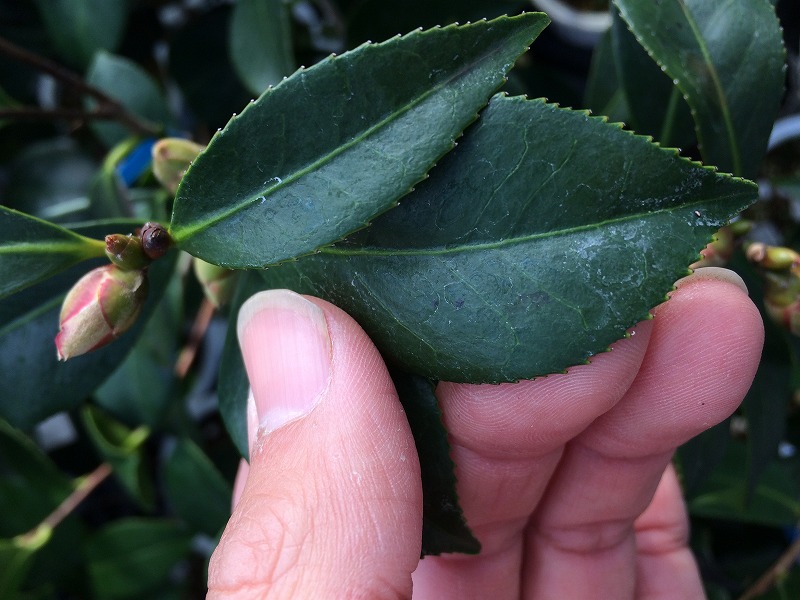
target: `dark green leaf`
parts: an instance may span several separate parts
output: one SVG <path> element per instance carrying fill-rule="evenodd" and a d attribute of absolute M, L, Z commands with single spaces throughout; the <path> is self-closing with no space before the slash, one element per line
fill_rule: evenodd
<path fill-rule="evenodd" d="M 89 269 L 108 262 L 106 259 L 81 264 L 55 277 L 0 301 L 0 369 L 5 393 L 0 395 L 0 416 L 19 428 L 29 428 L 42 419 L 62 410 L 70 410 L 89 397 L 94 390 L 124 359 L 150 315 L 172 275 L 178 253 L 174 252 L 149 267 L 150 296 L 137 322 L 132 329 L 107 346 L 88 354 L 76 357 L 64 363 L 58 362 L 53 341 L 58 329 L 60 306 L 66 291 Z M 129 222 L 110 222 L 105 224 L 76 228 L 79 233 L 98 238 L 110 233 L 131 231 L 134 225 Z"/>
<path fill-rule="evenodd" d="M 652 136 L 663 146 L 684 148 L 696 144 L 691 114 L 681 92 L 669 76 L 665 74 L 647 53 L 627 27 L 615 9 L 610 32 L 617 71 L 631 115 L 630 125 L 638 133 Z"/>
<path fill-rule="evenodd" d="M 5 109 L 10 108 L 15 108 L 19 106 L 19 103 L 4 89 L 0 86 L 0 107 Z M 10 123 L 10 119 L 0 119 L 0 128 L 1 128 Z"/>
<path fill-rule="evenodd" d="M 311 257 L 264 271 L 267 287 L 290 287 L 326 297 L 352 314 L 382 350 L 405 370 L 446 381 L 508 381 L 561 371 L 605 350 L 663 299 L 719 227 L 756 198 L 756 186 L 693 163 L 598 118 L 535 101 L 497 96 L 459 145 L 399 207 L 377 219 L 371 227 Z"/>
<path fill-rule="evenodd" d="M 142 423 L 152 427 L 161 425 L 166 415 L 175 406 L 174 399 L 178 397 L 177 382 L 174 370 L 178 352 L 178 343 L 183 327 L 182 292 L 183 282 L 175 276 L 170 282 L 161 301 L 155 309 L 140 338 L 126 359 L 94 393 L 98 404 L 118 417 L 129 423 Z"/>
<path fill-rule="evenodd" d="M 744 443 L 736 441 L 729 444 L 724 462 L 716 468 L 700 490 L 687 503 L 692 516 L 721 519 L 780 527 L 795 524 L 800 516 L 800 483 L 797 476 L 799 465 L 784 461 L 774 460 L 764 471 L 760 480 L 750 494 L 748 490 L 748 482 L 746 476 L 747 451 Z"/>
<path fill-rule="evenodd" d="M 787 398 L 792 397 L 789 386 L 790 368 L 762 360 L 752 386 L 745 399 L 742 407 L 748 423 L 748 477 L 748 493 L 752 494 L 765 469 L 775 460 L 780 442 L 784 439 L 787 415 Z"/>
<path fill-rule="evenodd" d="M 116 521 L 102 529 L 89 540 L 86 551 L 89 562 L 89 571 L 96 597 L 104 599 L 125 598 L 150 598 L 159 587 L 165 584 L 176 564 L 188 555 L 191 535 L 177 523 L 164 520 L 129 518 Z"/>
<path fill-rule="evenodd" d="M 291 38 L 291 27 L 288 3 L 284 0 L 241 0 L 234 6 L 231 18 L 229 49 L 232 63 L 241 79 L 254 94 L 260 94 L 269 86 L 278 84 L 283 77 L 290 75 L 295 68 Z"/>
<path fill-rule="evenodd" d="M 84 427 L 102 459 L 110 464 L 116 477 L 140 505 L 150 512 L 154 508 L 155 496 L 151 470 L 148 464 L 145 443 L 150 433 L 148 427 L 142 426 L 132 430 L 95 406 L 87 405 L 81 413 Z"/>
<path fill-rule="evenodd" d="M 28 572 L 26 592 L 30 592 L 29 587 L 39 586 L 46 587 L 64 579 L 70 573 L 74 574 L 80 563 L 80 555 L 74 551 L 76 541 L 82 534 L 77 517 L 73 514 L 63 521 L 51 532 L 42 522 L 79 484 L 81 480 L 72 481 L 66 477 L 32 440 L 0 419 L 0 537 L 10 538 L 16 536 L 21 536 L 12 542 L 12 546 L 23 546 L 21 553 L 34 560 L 19 566 Z M 11 574 L 3 568 L 10 565 L 0 556 L 0 579 Z M 15 597 L 0 592 L 2 598 Z M 28 532 L 34 532 L 31 538 L 25 537 Z M 31 594 L 31 598 L 42 597 Z"/>
<path fill-rule="evenodd" d="M 655 3 L 650 0 L 614 0 L 623 18 L 642 45 L 676 83 L 692 110 L 701 152 L 705 162 L 738 175 L 754 177 L 766 150 L 768 138 L 782 97 L 784 81 L 783 69 L 785 56 L 780 27 L 773 8 L 767 0 L 665 0 Z"/>
<path fill-rule="evenodd" d="M 234 267 L 261 267 L 316 250 L 365 225 L 371 218 L 395 205 L 444 153 L 502 82 L 505 74 L 547 23 L 545 15 L 527 14 L 516 17 L 414 33 L 379 44 L 365 45 L 340 57 L 331 57 L 306 70 L 302 70 L 269 91 L 221 130 L 185 174 L 175 201 L 171 231 L 181 248 L 209 262 Z"/>
<path fill-rule="evenodd" d="M 3 194 L 3 204 L 19 211 L 50 221 L 59 223 L 84 221 L 105 215 L 93 213 L 86 191 L 97 168 L 96 161 L 85 154 L 73 140 L 63 137 L 33 143 L 15 155 L 10 167 L 9 178 Z"/>
<path fill-rule="evenodd" d="M 219 395 L 219 409 L 229 435 L 240 454 L 247 460 L 249 453 L 246 410 L 249 390 L 249 384 L 240 350 L 235 326 L 229 326 L 226 337 L 220 368 L 218 391 Z M 240 306 L 251 296 L 265 287 L 258 273 L 250 271 L 241 274 L 230 308 L 230 322 L 235 324 Z"/>
<path fill-rule="evenodd" d="M 611 34 L 610 29 L 601 37 L 592 54 L 592 59 L 583 104 L 595 114 L 607 116 L 611 122 L 628 122 L 630 113 L 624 91 L 621 87 L 618 78 L 611 41 Z"/>
<path fill-rule="evenodd" d="M 71 65 L 82 70 L 87 66 L 98 50 L 115 50 L 121 39 L 127 19 L 129 0 L 35 0 L 53 43 L 62 58 Z"/>
<path fill-rule="evenodd" d="M 679 448 L 677 453 L 679 469 L 684 492 L 687 497 L 692 497 L 708 479 L 724 458 L 731 437 L 730 426 L 730 420 L 728 419 L 691 439 Z"/>
<path fill-rule="evenodd" d="M 121 103 L 129 111 L 152 124 L 166 126 L 171 120 L 170 113 L 163 94 L 154 79 L 137 64 L 126 58 L 102 51 L 96 54 L 87 72 L 87 82 Z M 100 139 L 109 147 L 116 145 L 130 135 L 130 131 L 123 125 L 113 122 L 94 121 L 91 126 Z M 93 101 L 87 101 L 90 106 L 94 106 Z"/>
<path fill-rule="evenodd" d="M 211 461 L 196 444 L 187 438 L 180 439 L 166 462 L 163 469 L 165 491 L 170 502 L 176 513 L 196 531 L 203 532 L 214 538 L 225 525 L 230 515 L 231 505 L 232 489 Z"/>
<path fill-rule="evenodd" d="M 454 552 L 477 554 L 480 550 L 480 544 L 470 531 L 465 521 L 456 492 L 456 482 L 453 463 L 450 456 L 450 448 L 440 409 L 434 391 L 434 384 L 425 378 L 395 371 L 392 377 L 412 430 L 420 462 L 423 491 L 423 513 L 422 556 Z"/>
<path fill-rule="evenodd" d="M 18 593 L 23 584 L 32 564 L 36 551 L 49 541 L 52 530 L 47 527 L 41 527 L 31 536 L 19 536 L 10 540 L 0 539 L 0 598 L 18 598 Z"/>
<path fill-rule="evenodd" d="M 227 4 L 217 4 L 213 10 L 196 15 L 169 39 L 170 75 L 178 84 L 187 104 L 198 117 L 206 121 L 214 129 L 225 124 L 233 112 L 239 110 L 252 96 L 241 83 L 229 59 L 228 28 L 220 25 L 227 22 L 233 7 Z"/>
<path fill-rule="evenodd" d="M 0 206 L 0 299 L 8 296 L 64 270 L 80 261 L 104 255 L 106 244 L 102 241 L 82 236 L 52 223 Z"/>
<path fill-rule="evenodd" d="M 24 533 L 32 529 L 54 509 L 73 489 L 71 481 L 60 471 L 32 440 L 0 419 L 0 537 L 12 537 Z"/>

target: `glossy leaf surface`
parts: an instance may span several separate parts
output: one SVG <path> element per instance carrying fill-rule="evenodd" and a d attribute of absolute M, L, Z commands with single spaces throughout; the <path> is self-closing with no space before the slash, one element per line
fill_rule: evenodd
<path fill-rule="evenodd" d="M 515 17 L 413 33 L 378 44 L 365 45 L 339 57 L 331 57 L 306 70 L 301 70 L 253 103 L 216 135 L 187 172 L 177 192 L 170 231 L 181 248 L 209 262 L 232 267 L 262 267 L 314 251 L 367 224 L 376 215 L 389 209 L 418 182 L 442 155 L 452 148 L 454 141 L 503 81 L 505 74 L 548 22 L 544 14 L 530 13 Z"/>
<path fill-rule="evenodd" d="M 105 243 L 101 240 L 88 238 L 49 222 L 0 206 L 0 298 L 13 294 L 27 287 L 43 280 L 83 260 L 104 255 Z"/>
<path fill-rule="evenodd" d="M 643 46 L 677 83 L 692 110 L 703 160 L 725 171 L 749 177 L 755 176 L 766 149 L 768 137 L 782 96 L 784 81 L 783 66 L 785 57 L 780 28 L 773 6 L 766 0 L 665 0 L 655 3 L 649 0 L 615 0 L 621 15 Z"/>
<path fill-rule="evenodd" d="M 290 287 L 324 296 L 354 315 L 383 352 L 405 370 L 447 381 L 510 381 L 562 371 L 604 350 L 666 297 L 674 281 L 684 275 L 716 229 L 756 199 L 756 186 L 681 158 L 603 120 L 536 101 L 497 96 L 455 149 L 399 207 L 377 219 L 371 227 L 316 255 L 264 271 L 266 287 Z"/>

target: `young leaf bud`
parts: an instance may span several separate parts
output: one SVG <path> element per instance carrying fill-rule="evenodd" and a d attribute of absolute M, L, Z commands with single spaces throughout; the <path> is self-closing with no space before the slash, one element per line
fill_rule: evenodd
<path fill-rule="evenodd" d="M 749 244 L 745 252 L 746 258 L 751 262 L 765 269 L 772 271 L 776 271 L 787 270 L 800 264 L 800 255 L 792 249 L 778 246 L 769 246 L 759 242 Z"/>
<path fill-rule="evenodd" d="M 151 263 L 151 259 L 144 253 L 141 238 L 134 235 L 112 234 L 106 236 L 105 240 L 106 246 L 106 254 L 111 262 L 125 270 L 135 270 L 144 268 Z"/>
<path fill-rule="evenodd" d="M 64 360 L 89 352 L 107 344 L 118 337 L 133 325 L 146 299 L 148 286 L 146 270 L 124 270 L 112 264 L 108 264 L 91 271 L 82 277 L 70 290 L 63 303 L 60 316 L 60 328 L 55 340 L 59 360 Z"/>
<path fill-rule="evenodd" d="M 143 250 L 147 257 L 154 260 L 164 256 L 172 243 L 171 236 L 163 226 L 154 222 L 148 222 L 141 228 L 140 235 Z"/>
<path fill-rule="evenodd" d="M 174 195 L 183 176 L 191 163 L 205 147 L 188 140 L 177 138 L 165 138 L 158 141 L 152 148 L 152 167 L 154 176 L 166 189 Z"/>
<path fill-rule="evenodd" d="M 226 304 L 232 295 L 234 290 L 236 279 L 236 271 L 208 263 L 197 258 L 193 258 L 193 266 L 196 277 L 201 284 L 205 295 L 212 304 L 217 308 Z"/>

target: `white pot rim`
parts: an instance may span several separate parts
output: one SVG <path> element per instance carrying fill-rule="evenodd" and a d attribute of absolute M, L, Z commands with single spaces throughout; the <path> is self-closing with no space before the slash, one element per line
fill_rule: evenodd
<path fill-rule="evenodd" d="M 611 14 L 607 11 L 579 11 L 566 4 L 560 0 L 531 0 L 531 2 L 550 17 L 554 23 L 558 23 L 563 26 L 567 26 L 582 30 L 588 33 L 600 34 L 610 27 L 611 23 Z"/>

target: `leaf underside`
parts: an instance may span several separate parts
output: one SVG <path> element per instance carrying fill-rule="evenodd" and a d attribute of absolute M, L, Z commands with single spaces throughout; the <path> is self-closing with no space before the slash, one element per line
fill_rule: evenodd
<path fill-rule="evenodd" d="M 402 369 L 435 379 L 468 382 L 513 381 L 562 371 L 606 349 L 664 298 L 718 228 L 756 199 L 756 185 L 704 168 L 601 119 L 537 101 L 496 96 L 459 145 L 399 207 L 375 220 L 372 226 L 315 255 L 263 271 L 264 287 L 285 287 L 327 298 L 351 313 L 386 355 Z"/>
<path fill-rule="evenodd" d="M 420 463 L 423 492 L 423 509 L 422 556 L 454 552 L 476 554 L 480 552 L 481 546 L 466 524 L 456 491 L 456 479 L 447 436 L 438 402 L 434 392 L 434 384 L 425 378 L 395 371 L 392 378 L 412 430 Z"/>
<path fill-rule="evenodd" d="M 330 57 L 308 69 L 302 69 L 252 103 L 217 134 L 187 172 L 177 193 L 170 230 L 181 248 L 209 262 L 235 268 L 261 267 L 313 252 L 366 225 L 375 216 L 390 208 L 421 179 L 438 159 L 453 147 L 454 141 L 503 82 L 505 75 L 549 21 L 542 13 L 528 13 L 513 17 L 414 32 L 379 44 L 366 44 L 339 57 Z"/>

